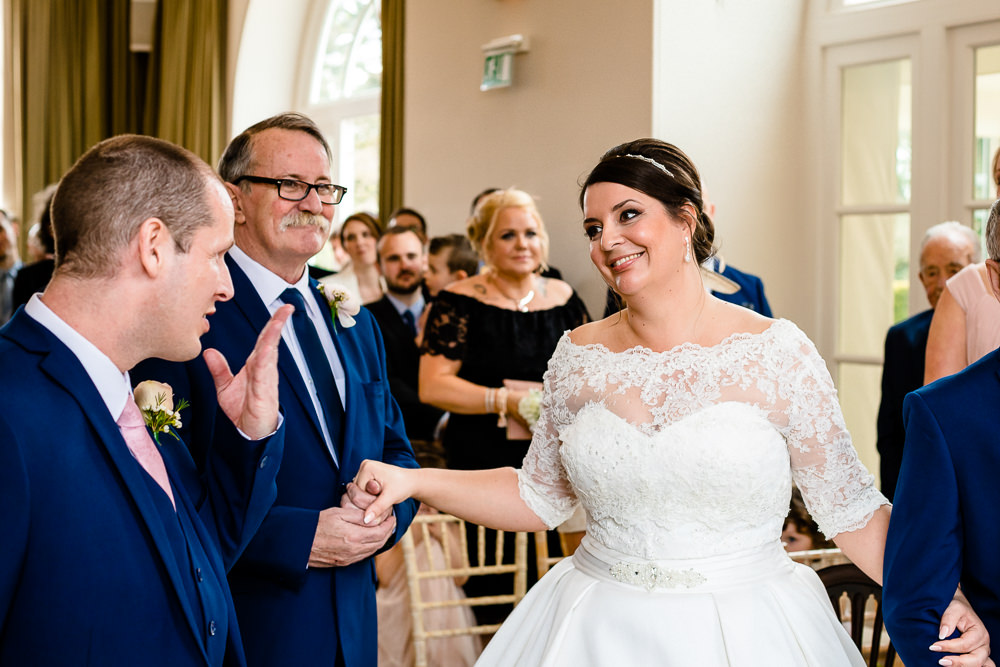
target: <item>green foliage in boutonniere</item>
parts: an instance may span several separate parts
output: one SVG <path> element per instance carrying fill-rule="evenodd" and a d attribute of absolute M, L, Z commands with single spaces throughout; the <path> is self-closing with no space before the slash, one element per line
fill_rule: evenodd
<path fill-rule="evenodd" d="M 319 283 L 320 291 L 327 301 L 331 310 L 331 316 L 335 323 L 339 322 L 341 326 L 346 329 L 355 325 L 354 316 L 360 312 L 360 304 L 349 292 L 339 287 Z"/>
<path fill-rule="evenodd" d="M 168 433 L 179 440 L 179 436 L 171 429 L 181 427 L 180 411 L 189 406 L 188 400 L 182 399 L 174 406 L 172 388 L 167 384 L 149 380 L 138 384 L 133 391 L 133 395 L 147 425 L 153 433 L 154 439 L 159 446 L 159 433 Z"/>

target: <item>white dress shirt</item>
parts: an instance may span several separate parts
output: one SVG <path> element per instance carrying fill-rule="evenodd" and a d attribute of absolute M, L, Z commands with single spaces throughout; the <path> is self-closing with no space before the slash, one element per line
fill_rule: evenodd
<path fill-rule="evenodd" d="M 250 280 L 262 301 L 272 315 L 285 303 L 280 298 L 282 293 L 289 288 L 297 289 L 302 295 L 306 305 L 307 314 L 315 327 L 333 374 L 342 405 L 346 402 L 346 381 L 344 369 L 325 320 L 332 316 L 329 310 L 322 311 L 317 304 L 309 284 L 308 272 L 304 270 L 300 279 L 294 284 L 290 284 L 250 257 L 235 245 L 228 251 L 231 257 Z M 283 328 L 281 334 L 309 391 L 313 406 L 318 416 L 323 414 L 321 404 L 309 369 L 295 333 L 290 318 Z M 325 419 L 319 418 L 319 422 L 325 443 L 335 462 L 339 463 Z"/>
<path fill-rule="evenodd" d="M 117 422 L 122 413 L 131 390 L 128 372 L 121 372 L 111 360 L 92 343 L 63 320 L 42 302 L 40 295 L 36 292 L 25 306 L 25 313 L 49 331 L 64 344 L 77 358 L 94 384 L 113 419 Z"/>

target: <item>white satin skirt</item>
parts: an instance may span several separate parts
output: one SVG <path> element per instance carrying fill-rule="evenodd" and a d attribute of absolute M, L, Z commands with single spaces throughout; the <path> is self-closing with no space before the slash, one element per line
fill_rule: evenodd
<path fill-rule="evenodd" d="M 561 561 L 532 588 L 496 634 L 476 664 L 480 666 L 621 667 L 628 665 L 767 667 L 864 667 L 864 662 L 834 611 L 816 572 L 790 560 L 778 541 L 759 548 L 710 558 L 646 562 L 607 549 L 587 536 L 574 556 Z"/>

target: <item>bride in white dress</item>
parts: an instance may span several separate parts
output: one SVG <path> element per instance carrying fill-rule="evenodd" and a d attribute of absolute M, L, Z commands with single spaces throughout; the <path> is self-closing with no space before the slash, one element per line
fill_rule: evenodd
<path fill-rule="evenodd" d="M 541 416 L 521 471 L 508 468 L 488 471 L 402 470 L 366 460 L 348 492 L 370 521 L 380 521 L 395 502 L 411 495 L 470 521 L 509 530 L 535 531 L 559 525 L 581 503 L 588 516 L 587 534 L 575 555 L 561 562 L 531 589 L 482 654 L 479 665 L 636 665 L 863 666 L 863 661 L 836 616 L 814 571 L 790 561 L 779 541 L 794 479 L 819 525 L 863 571 L 879 582 L 890 507 L 857 457 L 844 424 L 830 375 L 809 339 L 790 321 L 770 319 L 713 298 L 702 286 L 698 265 L 712 253 L 713 224 L 703 212 L 699 175 L 686 156 L 673 146 L 656 140 L 639 140 L 609 150 L 587 178 L 581 198 L 592 262 L 628 306 L 622 313 L 564 334 L 546 372 Z M 989 665 L 986 633 L 958 594 L 941 625 L 966 630 L 961 638 L 939 643 L 944 650 L 976 650 L 973 655 L 951 658 L 953 665 Z M 928 665 L 942 655 L 928 651 Z"/>

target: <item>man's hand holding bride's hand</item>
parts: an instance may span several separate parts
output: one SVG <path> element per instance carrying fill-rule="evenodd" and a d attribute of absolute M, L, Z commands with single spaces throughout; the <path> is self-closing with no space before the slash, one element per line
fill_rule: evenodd
<path fill-rule="evenodd" d="M 413 496 L 412 476 L 416 471 L 397 467 L 371 460 L 363 461 L 355 478 L 346 488 L 346 494 L 351 503 L 364 511 L 364 524 L 378 525 L 389 516 L 394 505 Z"/>
<path fill-rule="evenodd" d="M 955 667 L 995 667 L 995 663 L 990 658 L 989 635 L 982 622 L 963 594 L 960 588 L 942 616 L 939 635 L 942 639 L 931 646 L 929 650 L 962 654 L 944 657 L 939 661 L 940 665 Z M 942 638 L 950 636 L 955 629 L 962 634 L 954 639 L 946 640 Z"/>

